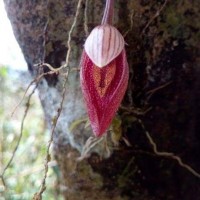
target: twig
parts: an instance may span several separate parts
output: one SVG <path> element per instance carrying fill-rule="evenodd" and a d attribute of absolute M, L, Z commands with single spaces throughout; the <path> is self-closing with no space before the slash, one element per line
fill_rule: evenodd
<path fill-rule="evenodd" d="M 10 165 L 12 162 L 18 149 L 23 133 L 24 123 L 25 120 L 30 106 L 30 102 L 31 98 L 35 91 L 37 87 L 37 84 L 34 89 L 33 89 L 31 93 L 28 97 L 28 99 L 26 105 L 26 109 L 25 109 L 21 124 L 20 130 L 20 134 L 16 145 L 12 153 L 12 155 L 10 159 L 4 168 L 3 173 L 2 171 L 1 177 L 3 177 L 6 171 L 10 166 Z"/>
<path fill-rule="evenodd" d="M 144 34 L 146 30 L 150 25 L 160 14 L 165 7 L 168 1 L 169 0 L 165 0 L 165 1 L 161 7 L 155 14 L 148 22 L 145 26 L 142 31 L 142 36 Z"/>
<path fill-rule="evenodd" d="M 23 96 L 17 105 L 16 105 L 11 114 L 11 118 L 13 116 L 19 106 L 20 106 L 24 99 L 27 93 L 31 86 L 35 83 L 37 84 L 41 79 L 43 76 L 55 73 L 56 72 L 48 71 L 50 72 L 43 73 L 38 76 L 30 82 L 23 95 Z"/>
<path fill-rule="evenodd" d="M 0 175 L 0 179 L 2 180 L 2 183 L 4 187 L 5 190 L 6 188 L 6 183 L 4 179 L 4 176 L 2 175 Z"/>
<path fill-rule="evenodd" d="M 199 178 L 200 178 L 200 174 L 196 171 L 190 166 L 184 163 L 180 157 L 171 152 L 158 151 L 156 143 L 154 142 L 152 137 L 151 137 L 149 133 L 146 129 L 144 125 L 140 119 L 138 119 L 138 121 L 141 125 L 148 139 L 150 144 L 152 145 L 154 153 L 159 156 L 167 157 L 175 160 L 179 163 L 180 166 L 184 168 L 196 177 Z"/>
<path fill-rule="evenodd" d="M 42 171 L 44 171 L 44 165 L 42 164 L 38 166 L 33 166 L 33 168 L 26 169 L 23 171 L 19 172 L 19 173 L 9 177 L 10 178 L 15 178 L 29 176 L 31 174 L 38 173 Z M 52 162 L 51 160 L 48 164 L 49 167 L 53 167 L 57 166 L 57 163 L 54 159 Z"/>

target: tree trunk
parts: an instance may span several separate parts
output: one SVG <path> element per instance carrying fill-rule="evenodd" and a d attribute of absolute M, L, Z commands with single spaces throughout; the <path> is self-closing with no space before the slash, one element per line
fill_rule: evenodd
<path fill-rule="evenodd" d="M 76 200 L 85 199 L 90 200 L 101 199 L 160 200 L 158 199 L 175 200 L 179 199 L 188 200 L 198 200 L 200 195 L 200 179 L 182 166 L 170 156 L 156 155 L 147 137 L 148 133 L 152 136 L 158 147 L 158 151 L 165 151 L 172 152 L 181 157 L 183 161 L 200 173 L 200 161 L 198 155 L 200 148 L 200 100 L 200 71 L 199 67 L 200 53 L 200 9 L 198 0 L 160 1 L 126 0 L 115 0 L 115 25 L 125 37 L 130 73 L 129 86 L 122 105 L 119 110 L 117 123 L 113 126 L 115 131 L 108 134 L 111 155 L 109 157 L 103 145 L 97 145 L 91 149 L 91 155 L 81 161 L 77 161 L 87 140 L 92 134 L 91 128 L 85 128 L 85 123 L 87 116 L 80 89 L 78 70 L 71 70 L 68 77 L 67 89 L 61 114 L 56 127 L 53 144 L 54 154 L 59 166 L 62 176 L 62 191 L 65 199 Z M 14 33 L 21 47 L 31 73 L 35 78 L 41 71 L 48 72 L 48 67 L 40 68 L 36 64 L 43 62 L 48 63 L 54 67 L 60 67 L 66 59 L 68 34 L 74 19 L 78 0 L 36 0 L 32 1 L 26 0 L 4 0 L 7 12 L 13 27 Z M 86 0 L 82 3 L 76 26 L 72 35 L 70 60 L 69 65 L 70 69 L 78 69 L 81 53 L 86 36 L 84 29 L 87 22 L 89 31 L 101 22 L 105 1 L 95 0 L 89 0 L 86 6 Z M 39 82 L 38 89 L 48 127 L 51 128 L 62 99 L 62 95 L 65 69 L 58 73 L 46 76 Z M 85 19 L 85 7 L 87 12 L 88 23 Z"/>

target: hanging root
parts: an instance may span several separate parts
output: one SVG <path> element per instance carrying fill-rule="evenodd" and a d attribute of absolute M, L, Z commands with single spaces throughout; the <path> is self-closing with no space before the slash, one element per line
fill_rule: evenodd
<path fill-rule="evenodd" d="M 46 66 L 50 71 L 48 72 L 39 74 L 35 79 L 31 81 L 31 82 L 28 86 L 22 98 L 18 104 L 16 106 L 11 114 L 12 117 L 19 106 L 20 106 L 24 99 L 24 98 L 26 95 L 31 86 L 35 83 L 37 83 L 46 75 L 55 74 L 59 72 L 61 70 L 65 68 L 68 68 L 69 61 L 69 57 L 71 52 L 71 40 L 72 34 L 76 25 L 78 17 L 80 13 L 80 11 L 81 5 L 83 0 L 79 0 L 77 7 L 76 12 L 73 23 L 70 30 L 69 29 L 67 45 L 68 49 L 66 57 L 66 61 L 64 65 L 62 65 L 59 67 L 54 67 L 47 63 L 41 62 L 43 63 L 36 64 L 33 66 L 42 67 Z M 49 17 L 44 27 L 44 40 L 43 44 L 44 50 L 43 61 L 44 59 L 45 55 L 46 35 L 46 33 L 49 21 Z M 67 72 L 64 76 L 69 73 Z"/>
<path fill-rule="evenodd" d="M 90 0 L 85 0 L 85 4 L 84 17 L 84 29 L 86 37 L 90 36 L 89 35 L 88 24 L 88 14 L 87 16 L 88 8 L 88 1 Z"/>
<path fill-rule="evenodd" d="M 16 105 L 11 114 L 11 118 L 13 116 L 19 106 L 20 106 L 24 99 L 28 91 L 33 84 L 36 83 L 36 86 L 42 78 L 43 77 L 46 75 L 52 74 L 55 72 L 51 71 L 48 71 L 50 72 L 43 73 L 38 76 L 30 82 L 23 95 L 21 99 L 17 105 Z"/>
<path fill-rule="evenodd" d="M 66 95 L 67 76 L 63 85 L 63 88 L 62 99 L 60 103 L 59 109 L 57 110 L 57 114 L 54 120 L 53 127 L 52 125 L 50 140 L 49 140 L 46 152 L 46 157 L 44 167 L 44 177 L 43 177 L 39 192 L 38 192 L 34 195 L 33 200 L 40 200 L 42 199 L 42 195 L 43 193 L 46 189 L 46 180 L 49 167 L 48 163 L 50 162 L 51 158 L 50 154 L 49 151 L 50 153 L 50 148 L 53 141 L 54 134 L 57 123 L 58 120 L 62 111 L 64 101 L 65 93 Z"/>
<path fill-rule="evenodd" d="M 4 168 L 0 176 L 1 179 L 3 184 L 4 184 L 4 187 L 6 187 L 6 183 L 4 177 L 4 173 L 5 175 L 6 171 L 10 166 L 15 156 L 19 146 L 21 140 L 23 135 L 24 123 L 25 120 L 29 110 L 30 104 L 30 102 L 31 98 L 35 91 L 37 87 L 37 84 L 29 95 L 28 98 L 26 105 L 26 106 L 23 117 L 21 123 L 20 132 L 19 139 L 18 137 L 17 143 L 12 153 L 12 156 L 11 157 Z"/>
<path fill-rule="evenodd" d="M 102 157 L 102 156 L 107 158 L 110 157 L 111 153 L 111 150 L 108 145 L 108 141 L 107 134 L 106 134 L 101 137 L 97 137 L 93 136 L 89 137 L 84 146 L 80 157 L 76 160 L 79 161 L 81 161 L 89 157 L 90 157 L 91 153 L 93 152 L 92 150 L 93 148 L 98 146 L 98 145 L 100 146 L 100 150 L 98 150 L 102 152 L 101 153 L 99 152 L 100 157 Z"/>
<path fill-rule="evenodd" d="M 150 144 L 152 145 L 154 153 L 159 156 L 170 158 L 177 161 L 180 166 L 184 168 L 189 172 L 195 176 L 195 177 L 200 178 L 200 174 L 196 171 L 190 166 L 184 163 L 181 158 L 173 153 L 169 152 L 158 151 L 156 143 L 154 142 L 152 137 L 151 137 L 149 133 L 145 128 L 144 124 L 143 123 L 139 118 L 138 121 L 141 125 L 143 129 Z"/>
<path fill-rule="evenodd" d="M 66 68 L 67 69 L 67 73 L 64 75 L 66 76 L 65 79 L 63 86 L 62 97 L 60 104 L 60 105 L 57 111 L 57 115 L 55 116 L 53 125 L 52 126 L 50 139 L 47 148 L 46 153 L 46 157 L 44 167 L 45 171 L 40 188 L 40 190 L 34 195 L 33 200 L 40 200 L 42 199 L 42 195 L 46 189 L 46 180 L 49 167 L 48 164 L 51 159 L 50 152 L 50 148 L 53 141 L 55 129 L 63 107 L 64 99 L 66 95 L 66 88 L 68 78 L 69 70 L 69 59 L 71 52 L 71 39 L 73 31 L 76 25 L 77 21 L 79 15 L 82 2 L 82 0 L 79 0 L 78 3 L 77 7 L 76 12 L 73 23 L 70 30 L 69 29 L 68 39 L 67 43 L 68 49 L 66 57 L 66 61 L 65 64 L 60 67 L 56 69 L 55 69 L 50 65 L 46 63 L 44 63 L 42 64 L 46 66 L 51 70 L 53 70 L 53 72 L 61 70 L 62 68 Z"/>
<path fill-rule="evenodd" d="M 142 36 L 146 31 L 147 29 L 150 25 L 160 14 L 166 6 L 166 5 L 168 1 L 169 0 L 165 0 L 165 1 L 161 7 L 155 14 L 148 22 L 145 26 L 143 30 L 142 31 Z"/>
<path fill-rule="evenodd" d="M 81 161 L 84 159 L 88 158 L 90 155 L 90 153 L 92 149 L 93 148 L 100 143 L 101 143 L 104 138 L 104 137 L 97 138 L 97 137 L 92 136 L 90 137 L 89 137 L 84 146 L 80 157 L 76 160 Z"/>
<path fill-rule="evenodd" d="M 126 37 L 129 32 L 133 29 L 133 20 L 134 14 L 134 10 L 131 10 L 130 17 L 130 27 L 123 35 L 124 39 Z"/>

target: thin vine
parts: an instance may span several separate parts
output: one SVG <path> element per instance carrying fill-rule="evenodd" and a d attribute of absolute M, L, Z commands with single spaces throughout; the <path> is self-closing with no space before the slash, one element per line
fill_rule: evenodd
<path fill-rule="evenodd" d="M 68 50 L 66 56 L 66 60 L 65 64 L 60 67 L 56 69 L 55 69 L 50 65 L 47 63 L 43 63 L 42 66 L 47 66 L 51 71 L 56 72 L 64 68 L 68 69 L 67 70 L 67 72 L 65 75 L 65 80 L 63 85 L 62 96 L 61 100 L 60 105 L 57 111 L 57 115 L 55 116 L 53 126 L 52 124 L 51 134 L 49 142 L 47 146 L 45 163 L 44 165 L 45 171 L 41 184 L 39 191 L 34 195 L 33 200 L 40 200 L 42 199 L 42 195 L 46 189 L 46 180 L 49 167 L 48 164 L 51 159 L 50 152 L 50 148 L 53 141 L 55 130 L 58 120 L 62 111 L 64 100 L 64 99 L 66 95 L 66 91 L 67 87 L 66 88 L 68 78 L 69 70 L 69 60 L 71 52 L 72 47 L 71 46 L 71 42 L 72 34 L 77 22 L 78 17 L 80 12 L 81 6 L 83 0 L 79 0 L 78 3 L 76 10 L 76 13 L 71 27 L 68 34 L 68 39 L 67 44 Z"/>
<path fill-rule="evenodd" d="M 198 178 L 200 178 L 200 173 L 199 173 L 195 170 L 189 165 L 184 163 L 180 157 L 171 152 L 159 151 L 157 147 L 157 145 L 154 141 L 150 134 L 149 133 L 146 129 L 143 123 L 139 118 L 138 121 L 140 124 L 145 133 L 146 136 L 150 144 L 152 145 L 154 153 L 159 156 L 170 158 L 177 161 L 179 165 L 185 169 L 193 175 Z"/>
<path fill-rule="evenodd" d="M 20 133 L 15 147 L 9 160 L 5 166 L 0 176 L 0 177 L 5 188 L 6 188 L 6 182 L 4 176 L 6 172 L 6 171 L 10 166 L 15 156 L 18 149 L 23 135 L 24 123 L 29 110 L 31 98 L 35 91 L 37 87 L 37 85 L 35 85 L 35 86 L 30 94 L 29 93 L 28 99 L 26 103 L 26 107 L 22 118 L 20 129 Z"/>

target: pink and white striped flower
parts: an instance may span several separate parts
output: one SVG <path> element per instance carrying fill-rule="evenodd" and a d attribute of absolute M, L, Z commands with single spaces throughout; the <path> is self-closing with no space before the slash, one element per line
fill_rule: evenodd
<path fill-rule="evenodd" d="M 81 61 L 81 69 L 80 76 L 81 84 L 83 95 L 85 100 L 90 121 L 93 131 L 96 136 L 100 136 L 105 133 L 111 123 L 114 116 L 124 96 L 128 84 L 129 70 L 125 50 L 125 45 L 124 38 L 116 28 L 108 23 L 111 23 L 113 7 L 113 0 L 107 0 L 106 8 L 104 14 L 103 20 L 101 25 L 94 28 L 88 37 L 85 43 Z"/>

